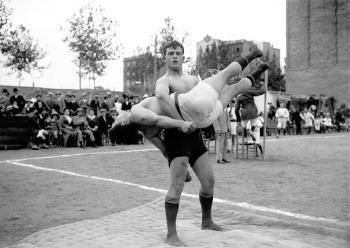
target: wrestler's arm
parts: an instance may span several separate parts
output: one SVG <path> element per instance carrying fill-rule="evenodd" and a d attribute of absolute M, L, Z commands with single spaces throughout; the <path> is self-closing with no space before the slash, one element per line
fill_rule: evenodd
<path fill-rule="evenodd" d="M 173 101 L 171 100 L 170 95 L 170 89 L 169 80 L 165 78 L 160 78 L 156 83 L 155 94 L 159 102 L 162 112 L 166 115 L 174 119 L 180 119 L 180 117 L 177 112 L 176 108 Z"/>
<path fill-rule="evenodd" d="M 166 129 L 179 128 L 181 131 L 186 133 L 191 132 L 196 128 L 194 123 L 175 119 L 170 118 L 170 117 L 159 115 L 152 111 L 146 108 L 139 104 L 133 107 L 131 111 L 131 118 L 133 123 L 147 127 L 156 127 Z"/>

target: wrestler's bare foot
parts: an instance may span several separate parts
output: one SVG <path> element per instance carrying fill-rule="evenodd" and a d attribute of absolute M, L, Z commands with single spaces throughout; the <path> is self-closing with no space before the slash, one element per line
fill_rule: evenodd
<path fill-rule="evenodd" d="M 212 221 L 208 221 L 210 222 L 203 222 L 202 225 L 202 230 L 209 230 L 220 231 L 224 231 L 224 229 L 216 224 Z"/>
<path fill-rule="evenodd" d="M 168 233 L 166 243 L 168 243 L 170 245 L 180 247 L 186 247 L 185 243 L 179 239 L 178 235 L 176 234 L 178 233 L 173 233 L 175 234 L 171 234 L 169 235 Z"/>

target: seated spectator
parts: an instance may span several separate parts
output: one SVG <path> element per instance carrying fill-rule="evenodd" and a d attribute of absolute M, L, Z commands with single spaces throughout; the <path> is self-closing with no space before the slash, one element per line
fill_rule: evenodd
<path fill-rule="evenodd" d="M 59 125 L 59 118 L 60 118 L 58 113 L 54 108 L 51 113 L 51 115 L 47 120 L 47 124 L 46 128 L 48 131 L 49 137 L 52 136 L 54 140 L 53 139 L 53 144 L 56 145 L 58 144 Z"/>
<path fill-rule="evenodd" d="M 72 121 L 71 112 L 68 108 L 65 108 L 63 114 L 58 122 L 59 124 L 59 129 L 62 133 L 64 135 L 65 143 L 64 141 L 64 146 L 66 146 L 68 141 L 70 137 L 75 138 L 77 138 L 77 146 L 83 148 L 84 148 L 83 140 L 82 137 L 82 133 L 80 129 L 78 128 L 74 128 L 73 125 Z"/>
<path fill-rule="evenodd" d="M 100 132 L 98 128 L 98 119 L 96 115 L 95 116 L 94 111 L 91 107 L 89 110 L 88 108 L 88 113 L 86 118 L 88 122 L 89 129 L 92 131 L 95 138 L 96 145 L 98 146 L 102 146 L 102 137 Z"/>
<path fill-rule="evenodd" d="M 10 95 L 7 89 L 3 89 L 2 91 L 2 95 L 0 97 L 0 115 L 6 111 L 7 106 L 11 105 L 10 104 Z"/>
<path fill-rule="evenodd" d="M 325 128 L 326 131 L 329 131 L 333 129 L 334 125 L 332 123 L 332 118 L 330 117 L 330 113 L 326 113 L 325 117 L 323 118 L 322 123 Z"/>
<path fill-rule="evenodd" d="M 10 104 L 14 106 L 14 115 L 18 114 L 22 112 L 25 104 L 25 100 L 22 95 L 19 95 L 18 90 L 19 89 L 15 88 L 13 90 L 14 95 L 10 97 Z"/>
<path fill-rule="evenodd" d="M 31 149 L 34 150 L 38 150 L 39 148 L 48 149 L 49 149 L 49 146 L 44 142 L 48 140 L 48 132 L 45 128 L 45 111 L 41 113 L 40 113 L 36 111 L 32 112 L 30 116 L 32 128 L 32 133 L 30 141 L 31 143 Z"/>
<path fill-rule="evenodd" d="M 86 117 L 82 108 L 78 108 L 77 110 L 77 114 L 72 119 L 73 126 L 80 130 L 82 133 L 87 135 L 91 144 L 92 147 L 97 148 L 97 147 L 93 133 L 90 129 Z"/>
<path fill-rule="evenodd" d="M 35 111 L 39 113 L 39 114 L 43 112 L 44 110 L 48 112 L 49 110 L 49 108 L 43 100 L 42 102 L 42 98 L 41 94 L 37 94 L 36 98 L 36 102 L 33 105 L 34 112 Z"/>
<path fill-rule="evenodd" d="M 321 113 L 317 114 L 316 119 L 315 117 L 314 124 L 315 132 L 318 133 L 322 133 L 322 130 L 324 133 L 324 127 L 325 126 L 321 125 L 323 119 L 323 115 L 324 114 Z"/>
<path fill-rule="evenodd" d="M 57 112 L 61 111 L 60 110 L 60 107 L 56 99 L 55 100 L 55 95 L 51 92 L 48 93 L 48 98 L 45 102 L 51 112 L 53 109 Z"/>

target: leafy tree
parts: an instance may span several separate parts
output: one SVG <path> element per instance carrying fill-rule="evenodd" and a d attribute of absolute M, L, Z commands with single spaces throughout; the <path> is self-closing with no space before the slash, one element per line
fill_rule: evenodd
<path fill-rule="evenodd" d="M 175 27 L 173 23 L 173 21 L 171 17 L 166 17 L 164 20 L 164 26 L 160 31 L 155 37 L 155 42 L 154 46 L 157 58 L 158 57 L 162 57 L 163 49 L 166 43 L 173 40 L 177 40 L 183 44 L 185 43 L 189 33 L 185 32 L 184 34 L 180 36 L 179 33 Z"/>
<path fill-rule="evenodd" d="M 24 27 L 25 26 L 20 25 L 15 29 L 8 31 L 1 44 L 1 53 L 5 55 L 6 59 L 4 66 L 9 68 L 16 72 L 19 79 L 19 84 L 21 83 L 23 72 L 30 74 L 34 69 L 40 72 L 49 66 L 39 65 L 39 61 L 46 56 L 46 52 L 41 48 L 39 46 L 38 42 L 33 39 L 30 34 L 29 30 Z"/>
<path fill-rule="evenodd" d="M 81 8 L 78 13 L 73 15 L 72 17 L 68 19 L 69 27 L 68 33 L 63 40 L 67 43 L 71 50 L 75 53 L 76 57 L 73 62 L 78 66 L 79 70 L 78 74 L 79 76 L 79 88 L 81 88 L 81 78 L 87 75 L 94 80 L 94 88 L 95 86 L 95 76 L 102 76 L 107 66 L 108 61 L 119 57 L 119 53 L 121 48 L 120 44 L 116 43 L 116 29 L 117 23 L 111 19 L 104 16 L 104 9 L 100 7 L 95 8 L 89 5 L 86 5 Z"/>
<path fill-rule="evenodd" d="M 0 37 L 1 39 L 4 35 L 4 33 L 6 26 L 9 26 L 10 24 L 9 16 L 11 15 L 11 9 L 9 9 L 6 5 L 4 0 L 0 0 Z"/>

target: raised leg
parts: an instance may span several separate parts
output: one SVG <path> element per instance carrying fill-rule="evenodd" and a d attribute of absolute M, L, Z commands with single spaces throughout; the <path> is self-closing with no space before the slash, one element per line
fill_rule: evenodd
<path fill-rule="evenodd" d="M 257 85 L 257 80 L 262 73 L 270 67 L 267 63 L 263 63 L 258 66 L 258 68 L 249 75 L 247 77 L 243 78 L 236 84 L 231 85 L 229 86 L 225 86 L 220 95 L 220 101 L 222 102 L 223 106 L 227 106 L 228 103 L 231 102 L 232 98 L 246 91 L 252 87 L 253 86 Z"/>
<path fill-rule="evenodd" d="M 211 76 L 203 81 L 209 84 L 220 94 L 222 91 L 227 82 L 233 77 L 239 75 L 242 71 L 247 65 L 249 63 L 256 58 L 260 57 L 263 55 L 261 51 L 257 48 L 251 52 L 247 55 L 238 59 L 237 60 L 233 62 L 224 69 L 215 75 Z"/>

